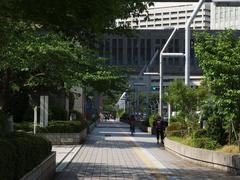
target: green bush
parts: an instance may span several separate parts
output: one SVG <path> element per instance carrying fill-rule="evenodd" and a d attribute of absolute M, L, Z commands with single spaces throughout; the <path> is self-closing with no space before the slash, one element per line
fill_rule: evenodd
<path fill-rule="evenodd" d="M 82 114 L 78 111 L 74 110 L 72 110 L 71 109 L 70 114 L 72 113 L 76 115 L 76 120 L 83 120 L 84 119 Z"/>
<path fill-rule="evenodd" d="M 64 108 L 58 107 L 52 107 L 51 109 L 50 107 L 49 114 L 49 120 L 61 120 L 65 121 L 63 120 L 68 120 L 67 113 L 67 112 Z"/>
<path fill-rule="evenodd" d="M 187 128 L 186 124 L 184 124 L 180 122 L 175 122 L 171 123 L 167 128 L 167 131 L 175 131 L 184 129 L 188 129 Z"/>
<path fill-rule="evenodd" d="M 38 127 L 37 130 L 38 133 L 78 133 L 82 130 L 88 126 L 88 124 L 87 122 L 82 120 L 83 121 L 50 121 L 47 127 Z"/>
<path fill-rule="evenodd" d="M 47 140 L 41 137 L 36 136 L 24 133 L 17 133 L 8 138 L 12 144 L 13 143 L 16 148 L 16 153 L 17 157 L 15 161 L 16 164 L 15 179 L 18 179 L 31 170 L 43 161 L 51 152 L 51 143 Z"/>
<path fill-rule="evenodd" d="M 50 155 L 52 146 L 50 142 L 44 138 L 24 133 L 16 133 L 3 138 L 0 141 L 0 175 L 1 179 L 6 180 L 20 179 L 23 176 L 28 172 L 30 171 L 39 164 L 48 156 Z"/>
<path fill-rule="evenodd" d="M 193 134 L 193 138 L 200 138 L 207 137 L 207 130 L 205 129 L 200 129 L 196 130 Z"/>
<path fill-rule="evenodd" d="M 187 133 L 187 128 L 186 124 L 184 124 L 180 122 L 174 122 L 172 123 L 168 126 L 166 130 L 167 136 L 173 136 L 182 137 L 186 135 Z"/>
<path fill-rule="evenodd" d="M 22 122 L 20 123 L 14 123 L 14 128 L 16 131 L 20 131 L 18 130 L 28 132 L 33 131 L 33 123 L 31 122 Z"/>
<path fill-rule="evenodd" d="M 149 120 L 149 124 L 152 128 L 154 124 L 154 123 L 156 120 L 158 116 L 158 113 L 153 113 L 155 114 L 150 115 L 149 119 L 148 122 Z"/>
<path fill-rule="evenodd" d="M 212 150 L 219 148 L 220 146 L 217 142 L 217 141 L 204 137 L 206 138 L 196 138 L 192 139 L 191 146 L 198 148 L 200 148 Z"/>
<path fill-rule="evenodd" d="M 2 139 L 0 139 L 0 172 L 0 176 L 2 180 L 10 180 L 14 179 L 14 175 L 16 166 L 15 167 L 15 162 L 18 157 L 16 155 L 16 150 L 15 146 L 6 140 Z"/>
<path fill-rule="evenodd" d="M 209 137 L 214 140 L 216 140 L 219 144 L 224 145 L 227 143 L 227 138 L 228 136 L 226 132 L 225 131 L 224 126 L 224 122 L 223 118 L 221 118 L 220 114 L 219 116 L 214 114 L 209 116 L 206 124 L 206 128 L 208 136 Z"/>

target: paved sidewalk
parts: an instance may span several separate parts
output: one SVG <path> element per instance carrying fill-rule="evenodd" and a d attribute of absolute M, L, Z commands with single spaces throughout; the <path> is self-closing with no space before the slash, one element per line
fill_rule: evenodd
<path fill-rule="evenodd" d="M 57 171 L 56 180 L 67 180 L 90 179 L 141 179 L 146 180 L 150 179 L 175 180 L 181 179 L 182 180 L 195 180 L 216 179 L 220 180 L 233 179 L 240 179 L 240 177 L 234 177 L 213 169 L 200 166 L 192 163 L 174 155 L 164 150 L 164 147 L 157 144 L 154 136 L 141 132 L 137 128 L 137 130 L 134 136 L 130 136 L 129 127 L 127 124 L 116 122 L 105 122 L 98 125 L 88 137 L 87 140 L 83 146 L 54 146 L 53 150 L 57 150 L 57 161 L 60 162 Z"/>

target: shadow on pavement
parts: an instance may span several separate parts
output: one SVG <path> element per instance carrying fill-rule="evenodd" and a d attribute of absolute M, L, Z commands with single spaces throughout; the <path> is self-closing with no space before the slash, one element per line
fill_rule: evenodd
<path fill-rule="evenodd" d="M 175 169 L 159 169 L 137 168 L 123 166 L 99 164 L 89 163 L 72 163 L 62 172 L 56 173 L 55 180 L 75 180 L 87 178 L 94 178 L 107 179 L 111 178 L 122 179 L 141 179 L 145 180 L 156 179 L 165 180 L 169 179 L 194 180 L 238 180 L 240 179 L 240 177 L 235 176 L 228 176 L 223 174 L 215 173 L 207 171 L 199 170 Z"/>

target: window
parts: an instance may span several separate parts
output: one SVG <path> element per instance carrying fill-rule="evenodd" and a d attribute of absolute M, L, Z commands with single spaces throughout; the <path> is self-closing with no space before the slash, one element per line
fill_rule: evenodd
<path fill-rule="evenodd" d="M 118 42 L 118 62 L 121 66 L 123 63 L 123 39 L 119 39 Z"/>
<path fill-rule="evenodd" d="M 132 43 L 131 39 L 127 39 L 127 60 L 129 65 L 133 64 L 132 63 Z"/>
<path fill-rule="evenodd" d="M 171 14 L 177 14 L 177 12 L 171 12 Z"/>
<path fill-rule="evenodd" d="M 160 39 L 156 39 L 155 42 L 155 44 L 160 44 Z"/>
<path fill-rule="evenodd" d="M 142 61 L 144 65 L 145 63 L 145 39 L 141 39 L 140 44 L 140 55 L 141 63 Z"/>

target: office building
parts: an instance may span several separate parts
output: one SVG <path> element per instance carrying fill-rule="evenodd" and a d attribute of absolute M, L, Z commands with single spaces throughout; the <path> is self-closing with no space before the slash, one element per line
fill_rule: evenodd
<path fill-rule="evenodd" d="M 155 3 L 155 6 L 149 7 L 148 12 L 148 18 L 146 18 L 146 13 L 141 14 L 140 17 L 134 18 L 136 17 L 129 17 L 128 19 L 122 20 L 117 20 L 117 25 L 126 24 L 128 24 L 131 28 L 136 29 L 162 29 L 170 26 L 173 27 L 184 28 L 188 18 L 189 18 L 194 9 L 196 5 L 196 3 L 179 3 L 175 4 L 169 3 Z M 191 27 L 194 29 L 210 29 L 210 4 L 208 3 L 204 3 L 198 13 L 193 22 Z"/>

